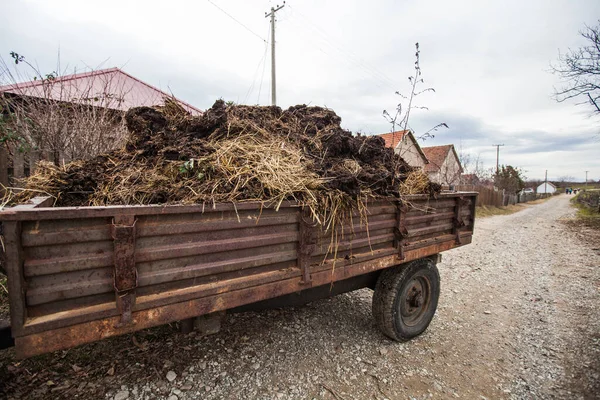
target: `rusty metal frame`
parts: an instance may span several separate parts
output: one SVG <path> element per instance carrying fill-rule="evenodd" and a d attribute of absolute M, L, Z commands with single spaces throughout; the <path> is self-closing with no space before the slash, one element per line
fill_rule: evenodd
<path fill-rule="evenodd" d="M 316 229 L 317 223 L 313 220 L 309 210 L 305 209 L 300 211 L 299 220 L 299 237 L 297 251 L 297 263 L 298 267 L 301 271 L 302 276 L 301 283 L 303 285 L 311 285 L 311 280 L 310 271 L 311 257 L 316 249 Z"/>
<path fill-rule="evenodd" d="M 466 201 L 464 197 L 460 197 L 456 199 L 455 214 L 453 220 L 453 235 L 455 235 L 456 244 L 460 245 L 461 243 L 460 229 L 465 226 L 462 216 L 462 209 L 463 205 Z"/>
<path fill-rule="evenodd" d="M 113 275 L 117 309 L 121 314 L 121 319 L 119 324 L 128 324 L 132 322 L 132 310 L 135 303 L 136 295 L 135 290 L 138 284 L 138 275 L 135 262 L 135 242 L 136 236 L 135 221 L 135 216 L 127 215 L 125 216 L 116 216 L 111 227 L 111 232 L 114 242 L 114 251 L 113 255 L 114 263 Z"/>
<path fill-rule="evenodd" d="M 410 235 L 406 226 L 406 215 L 409 209 L 407 205 L 401 200 L 396 202 L 396 225 L 394 228 L 394 246 L 398 251 L 398 259 L 402 261 L 405 260 L 404 248 L 406 243 L 406 238 Z"/>

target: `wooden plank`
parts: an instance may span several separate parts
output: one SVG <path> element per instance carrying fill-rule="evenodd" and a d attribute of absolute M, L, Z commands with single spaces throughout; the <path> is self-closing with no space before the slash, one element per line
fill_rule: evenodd
<path fill-rule="evenodd" d="M 72 271 L 76 271 L 87 270 L 95 268 L 108 267 L 112 266 L 113 262 L 113 257 L 110 252 L 105 254 L 86 254 L 64 257 L 57 257 L 45 259 L 26 259 L 24 263 L 24 273 L 25 277 L 31 277 L 62 273 Z"/>
<path fill-rule="evenodd" d="M 22 243 L 23 247 L 45 246 L 66 244 L 99 241 L 106 241 L 111 240 L 109 225 L 106 225 L 102 227 L 93 229 L 85 229 L 57 232 L 46 232 L 42 233 L 38 231 L 23 232 Z"/>
<path fill-rule="evenodd" d="M 288 251 L 284 252 L 262 254 L 229 260 L 210 262 L 198 264 L 187 264 L 181 267 L 150 271 L 139 275 L 139 286 L 147 286 L 172 281 L 195 278 L 211 275 L 218 279 L 217 275 L 222 273 L 242 270 L 246 270 L 266 265 L 295 260 L 297 256 L 295 251 Z"/>
<path fill-rule="evenodd" d="M 22 329 L 27 317 L 25 298 L 25 280 L 23 274 L 23 253 L 20 242 L 21 228 L 21 222 L 17 221 L 5 221 L 3 224 L 3 230 L 5 249 L 7 281 L 9 296 L 11 323 L 11 328 L 14 335 L 22 334 Z"/>
<path fill-rule="evenodd" d="M 248 227 L 239 229 L 220 230 L 165 234 L 161 236 L 150 236 L 138 237 L 137 242 L 137 249 L 140 250 L 151 247 L 173 245 L 178 245 L 188 243 L 198 243 L 249 238 L 267 235 L 296 233 L 298 229 L 298 225 L 294 223 L 289 223 L 283 225 L 261 226 L 257 226 L 253 224 Z"/>
<path fill-rule="evenodd" d="M 97 241 L 93 242 L 68 243 L 57 246 L 43 246 L 27 247 L 24 249 L 27 260 L 40 259 L 51 259 L 72 256 L 70 257 L 80 256 L 84 254 L 88 254 L 92 256 L 104 254 L 112 254 L 113 250 L 113 245 L 112 241 Z"/>
<path fill-rule="evenodd" d="M 243 249 L 293 242 L 297 241 L 299 232 L 295 232 L 281 233 L 269 235 L 232 239 L 219 240 L 207 242 L 189 243 L 177 245 L 170 245 L 158 247 L 141 249 L 136 252 L 136 261 L 141 262 L 152 261 L 172 258 L 176 254 L 180 257 Z"/>
<path fill-rule="evenodd" d="M 186 222 L 174 224 L 164 223 L 145 224 L 141 222 L 138 227 L 138 237 L 173 235 L 181 235 L 185 234 L 207 232 L 240 230 L 249 228 L 268 227 L 280 225 L 292 225 L 297 222 L 297 216 L 293 214 L 283 214 L 285 215 L 270 217 L 263 217 L 245 218 L 238 221 L 237 218 L 226 220 L 217 220 Z"/>
<path fill-rule="evenodd" d="M 35 278 L 29 281 L 31 287 L 26 290 L 27 305 L 37 305 L 54 301 L 74 298 L 110 292 L 114 290 L 112 271 L 111 268 L 104 268 L 84 272 L 86 273 L 78 276 L 72 276 L 65 274 L 58 275 L 44 276 L 45 280 L 42 282 Z M 47 278 L 55 278 L 51 280 Z"/>
<path fill-rule="evenodd" d="M 285 252 L 296 252 L 296 243 L 291 242 L 287 243 L 275 244 L 272 245 L 220 252 L 215 252 L 185 257 L 178 257 L 175 253 L 172 258 L 147 262 L 137 262 L 138 271 L 141 276 L 159 271 L 167 270 L 171 268 L 180 268 L 189 265 L 209 264 L 221 262 L 228 263 L 236 263 L 237 260 L 246 258 L 250 256 L 259 256 L 266 257 L 271 254 Z"/>
<path fill-rule="evenodd" d="M 393 245 L 394 235 L 392 231 L 379 235 L 374 235 L 358 239 L 347 240 L 339 241 L 336 246 L 338 252 L 349 250 L 353 248 L 358 248 L 369 247 L 367 246 L 388 242 L 390 247 L 394 246 Z M 322 256 L 328 253 L 332 255 L 336 249 L 330 249 L 329 243 L 325 243 L 324 245 L 318 246 L 316 250 L 313 254 L 315 256 Z"/>
<path fill-rule="evenodd" d="M 379 243 L 372 243 L 371 245 L 344 250 L 338 250 L 337 253 L 328 253 L 327 255 L 313 256 L 311 260 L 311 270 L 314 269 L 318 270 L 324 268 L 330 268 L 335 259 L 336 264 L 355 263 L 371 255 L 378 254 L 383 251 L 387 254 L 397 254 L 397 249 L 391 245 L 391 241 L 386 241 Z"/>
<path fill-rule="evenodd" d="M 211 212 L 249 210 L 258 210 L 262 207 L 268 208 L 269 204 L 254 202 L 233 204 L 223 203 L 212 205 L 208 204 L 186 205 L 146 205 L 90 207 L 74 207 L 44 208 L 35 210 L 21 211 L 17 212 L 10 209 L 0 212 L 0 221 L 5 220 L 36 220 L 59 219 L 88 218 L 113 217 L 117 215 L 134 215 L 138 216 L 160 214 L 206 213 Z M 470 195 L 467 193 L 456 192 L 458 193 L 446 193 L 438 195 L 438 199 L 433 202 L 443 199 Z M 412 195 L 403 197 L 408 201 L 427 200 L 429 199 L 428 195 Z M 298 207 L 297 203 L 293 202 L 283 202 L 280 208 Z M 427 205 L 427 201 L 422 204 Z"/>
<path fill-rule="evenodd" d="M 450 211 L 445 212 L 430 214 L 417 215 L 415 216 L 405 218 L 405 226 L 417 225 L 423 223 L 428 223 L 439 220 L 452 218 L 454 216 L 454 212 Z"/>
<path fill-rule="evenodd" d="M 409 230 L 408 235 L 409 238 L 417 236 L 425 235 L 426 234 L 444 231 L 448 229 L 452 229 L 453 225 L 452 222 L 447 222 L 449 223 L 445 223 L 432 226 L 428 227 L 413 229 Z"/>
<path fill-rule="evenodd" d="M 22 226 L 23 232 L 29 234 L 38 234 L 42 235 L 48 233 L 76 231 L 82 231 L 90 229 L 107 229 L 110 233 L 110 226 L 112 222 L 112 217 L 107 217 L 103 218 L 80 218 L 51 220 L 24 220 Z"/>

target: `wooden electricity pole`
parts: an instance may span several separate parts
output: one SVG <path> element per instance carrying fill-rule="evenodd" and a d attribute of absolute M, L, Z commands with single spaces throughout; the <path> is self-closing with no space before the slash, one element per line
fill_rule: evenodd
<path fill-rule="evenodd" d="M 586 176 L 585 181 L 585 189 L 587 190 L 588 174 L 589 171 L 585 171 Z"/>
<path fill-rule="evenodd" d="M 275 41 L 275 13 L 280 10 L 285 6 L 285 0 L 282 6 L 271 7 L 270 13 L 265 13 L 265 18 L 270 17 L 271 31 L 271 89 L 272 105 L 275 106 L 276 104 L 276 74 Z"/>
<path fill-rule="evenodd" d="M 503 144 L 494 144 L 493 146 L 497 147 L 497 156 L 496 171 L 496 175 L 498 175 L 499 171 L 499 147 L 501 147 L 505 145 Z"/>

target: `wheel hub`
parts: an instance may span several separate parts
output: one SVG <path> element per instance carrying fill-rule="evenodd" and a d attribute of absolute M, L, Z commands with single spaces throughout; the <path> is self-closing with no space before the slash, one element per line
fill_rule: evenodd
<path fill-rule="evenodd" d="M 429 282 L 426 277 L 419 276 L 411 280 L 404 291 L 404 300 L 401 306 L 401 315 L 405 324 L 411 326 L 417 324 L 426 311 L 428 307 L 429 290 L 430 290 Z"/>
<path fill-rule="evenodd" d="M 423 302 L 422 294 L 422 290 L 418 288 L 414 285 L 410 290 L 408 295 L 407 298 L 407 302 L 410 306 L 412 308 L 417 308 L 421 306 Z"/>

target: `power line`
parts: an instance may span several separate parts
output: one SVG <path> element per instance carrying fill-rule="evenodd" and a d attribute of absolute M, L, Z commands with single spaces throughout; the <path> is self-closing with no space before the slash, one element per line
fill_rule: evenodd
<path fill-rule="evenodd" d="M 265 73 L 266 62 L 266 58 L 265 59 L 263 65 L 263 67 L 261 79 L 259 87 L 258 95 L 257 100 L 257 104 L 260 104 L 260 96 Z M 269 29 L 267 37 L 269 42 L 271 40 L 270 33 L 270 29 Z M 266 56 L 266 51 L 267 53 L 268 46 L 265 46 L 265 58 Z"/>
<path fill-rule="evenodd" d="M 207 0 L 207 1 L 237 23 L 262 41 L 266 43 L 268 42 L 258 34 L 253 31 L 247 26 L 234 17 L 226 11 L 210 0 Z"/>
<path fill-rule="evenodd" d="M 246 103 L 250 95 L 254 89 L 255 85 L 261 65 L 262 65 L 266 58 L 267 50 L 267 45 L 265 45 L 265 49 L 261 58 L 255 70 L 252 83 L 249 88 L 244 98 L 244 104 Z"/>
<path fill-rule="evenodd" d="M 395 92 L 395 89 L 382 79 L 346 55 L 340 50 L 335 48 L 333 44 L 323 37 L 317 37 L 318 32 L 309 26 L 303 25 L 294 21 L 294 19 L 289 19 L 288 21 L 294 26 L 302 30 L 302 32 L 311 43 L 322 53 L 332 58 L 340 61 L 346 64 L 352 64 L 360 70 L 362 70 L 363 76 L 374 79 L 374 84 L 383 89 L 389 89 Z M 329 52 L 325 49 L 328 49 L 337 52 Z"/>
<path fill-rule="evenodd" d="M 264 64 L 263 64 L 266 60 L 267 53 L 268 49 L 268 43 L 265 43 L 264 50 L 262 57 L 259 62 L 257 66 L 254 74 L 252 83 L 248 90 L 244 99 L 245 104 L 253 91 L 254 90 L 256 81 L 258 77 L 259 71 L 262 64 L 263 66 L 263 76 L 264 74 Z M 270 28 L 267 33 L 267 41 L 269 40 Z M 261 86 L 262 84 L 262 77 L 261 79 Z M 259 90 L 259 96 L 260 94 L 260 88 Z M 259 103 L 257 100 L 257 104 Z"/>
<path fill-rule="evenodd" d="M 342 46 L 336 44 L 334 39 L 329 36 L 326 32 L 313 22 L 306 16 L 295 8 L 290 6 L 293 11 L 302 18 L 310 25 L 312 25 L 312 29 L 335 49 L 349 58 L 351 62 L 367 71 L 375 77 L 388 85 L 396 85 L 396 82 L 375 67 L 371 65 L 351 51 L 343 48 Z"/>

